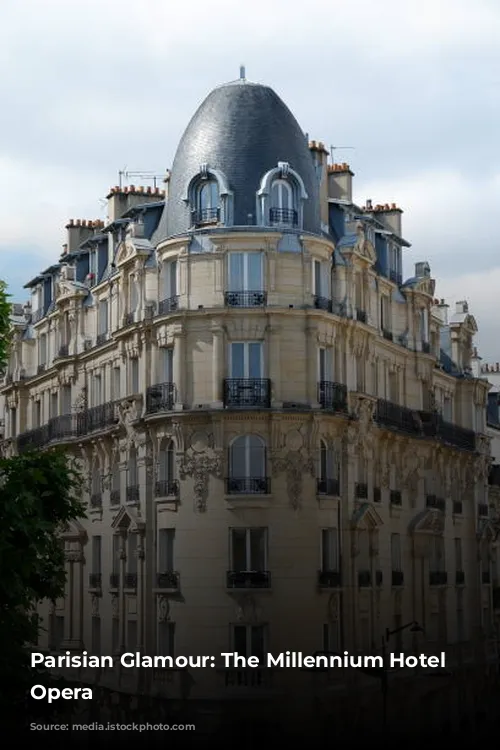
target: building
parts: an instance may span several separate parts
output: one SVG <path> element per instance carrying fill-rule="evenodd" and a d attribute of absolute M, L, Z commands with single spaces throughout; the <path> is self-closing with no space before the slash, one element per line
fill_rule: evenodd
<path fill-rule="evenodd" d="M 449 318 L 446 304 L 436 299 L 429 263 L 420 262 L 404 276 L 402 210 L 394 204 L 355 204 L 350 166 L 330 163 L 324 144 L 308 140 L 289 110 L 270 88 L 248 82 L 242 78 L 212 91 L 194 115 L 181 140 L 163 191 L 132 186 L 110 189 L 107 222 L 70 220 L 63 255 L 26 285 L 32 297 L 25 306 L 14 305 L 12 356 L 0 391 L 5 417 L 4 453 L 61 444 L 78 457 L 87 480 L 88 520 L 64 530 L 69 573 L 66 599 L 46 607 L 47 647 L 106 654 L 137 650 L 152 654 L 203 654 L 333 650 L 376 651 L 386 630 L 396 630 L 394 648 L 430 650 L 489 637 L 494 627 L 490 565 L 495 532 L 488 512 L 489 439 L 486 432 L 487 379 L 473 375 L 473 338 L 478 326 L 464 301 Z M 192 697 L 268 691 L 283 678 L 266 670 L 223 669 L 220 663 L 215 670 L 197 671 L 190 686 Z M 149 691 L 183 692 L 182 678 L 156 670 L 145 677 Z M 99 678 L 124 685 L 136 679 L 131 670 Z M 415 620 L 424 631 L 418 635 L 403 626 Z"/>

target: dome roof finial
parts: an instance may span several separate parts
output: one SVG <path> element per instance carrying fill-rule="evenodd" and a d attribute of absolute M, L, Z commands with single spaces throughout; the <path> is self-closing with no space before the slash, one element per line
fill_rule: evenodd
<path fill-rule="evenodd" d="M 246 80 L 246 70 L 244 65 L 240 65 L 240 80 Z"/>

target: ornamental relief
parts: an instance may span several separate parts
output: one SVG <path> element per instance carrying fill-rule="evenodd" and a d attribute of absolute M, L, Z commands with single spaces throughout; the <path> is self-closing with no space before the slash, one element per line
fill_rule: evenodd
<path fill-rule="evenodd" d="M 299 451 L 290 451 L 283 457 L 271 457 L 273 476 L 277 476 L 282 473 L 286 473 L 286 482 L 289 502 L 292 509 L 297 510 L 301 508 L 301 498 L 303 487 L 303 477 L 308 473 L 311 477 L 315 477 L 315 463 L 312 457 Z"/>
<path fill-rule="evenodd" d="M 178 469 L 179 479 L 182 481 L 189 477 L 193 478 L 194 499 L 195 507 L 198 512 L 206 512 L 209 489 L 209 482 L 210 476 L 220 479 L 223 477 L 223 453 L 219 451 L 216 452 L 209 449 L 202 453 L 189 448 L 184 455 L 178 456 Z"/>

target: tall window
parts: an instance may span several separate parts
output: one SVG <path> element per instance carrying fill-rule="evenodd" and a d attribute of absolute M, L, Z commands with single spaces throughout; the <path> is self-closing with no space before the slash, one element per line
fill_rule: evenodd
<path fill-rule="evenodd" d="M 276 180 L 272 186 L 271 192 L 270 224 L 280 224 L 284 225 L 295 226 L 298 221 L 297 212 L 294 203 L 294 192 L 292 186 L 286 180 Z"/>
<path fill-rule="evenodd" d="M 139 301 L 138 296 L 138 292 L 134 274 L 130 274 L 128 279 L 129 283 L 129 313 L 135 313 Z"/>
<path fill-rule="evenodd" d="M 220 197 L 218 184 L 216 180 L 210 180 L 202 183 L 198 191 L 197 220 L 198 223 L 214 221 L 218 220 L 219 216 Z"/>
<path fill-rule="evenodd" d="M 380 326 L 382 331 L 391 332 L 392 330 L 392 322 L 390 319 L 390 301 L 388 295 L 382 295 L 380 299 Z"/>
<path fill-rule="evenodd" d="M 333 527 L 331 528 L 323 529 L 321 533 L 321 572 L 337 572 L 339 569 L 339 546 L 338 529 Z"/>
<path fill-rule="evenodd" d="M 98 335 L 103 338 L 108 331 L 108 303 L 105 299 L 100 301 L 98 311 Z"/>
<path fill-rule="evenodd" d="M 440 536 L 432 536 L 431 540 L 430 571 L 433 572 L 441 572 L 445 570 L 445 556 L 444 539 Z"/>
<path fill-rule="evenodd" d="M 332 372 L 333 368 L 332 364 L 333 358 L 333 350 L 331 347 L 323 348 L 324 347 L 318 349 L 318 378 L 320 382 L 327 382 L 332 381 Z"/>
<path fill-rule="evenodd" d="M 175 453 L 173 440 L 169 440 L 161 445 L 158 455 L 158 466 L 156 488 L 156 497 L 163 497 L 174 494 L 175 490 L 174 481 L 175 483 Z"/>
<path fill-rule="evenodd" d="M 260 342 L 235 342 L 230 345 L 229 357 L 230 361 L 230 378 L 254 379 L 258 379 L 263 377 L 263 344 Z"/>
<path fill-rule="evenodd" d="M 47 338 L 46 334 L 41 334 L 39 340 L 39 366 L 43 366 L 47 364 Z"/>
<path fill-rule="evenodd" d="M 130 361 L 130 384 L 129 393 L 134 394 L 139 392 L 139 362 L 138 358 L 133 357 Z"/>
<path fill-rule="evenodd" d="M 391 536 L 391 564 L 393 572 L 401 572 L 402 568 L 401 549 L 401 539 L 400 534 L 394 532 Z"/>
<path fill-rule="evenodd" d="M 128 487 L 135 487 L 138 483 L 138 478 L 137 457 L 136 450 L 132 447 L 129 454 L 128 477 Z"/>
<path fill-rule="evenodd" d="M 174 557 L 175 528 L 160 528 L 158 534 L 158 571 L 161 575 L 175 570 Z"/>
<path fill-rule="evenodd" d="M 318 494 L 337 495 L 339 490 L 337 479 L 337 471 L 335 463 L 335 455 L 333 449 L 327 446 L 326 442 L 322 440 L 320 443 L 320 452 L 318 486 Z"/>
<path fill-rule="evenodd" d="M 329 297 L 329 265 L 316 259 L 313 262 L 313 293 L 316 297 L 327 298 Z"/>
<path fill-rule="evenodd" d="M 114 366 L 112 372 L 112 384 L 111 382 L 112 390 L 112 397 L 115 401 L 121 397 L 121 370 L 119 366 Z"/>
<path fill-rule="evenodd" d="M 266 646 L 266 627 L 263 625 L 233 625 L 232 647 L 235 652 L 244 657 L 256 656 L 261 664 L 265 662 Z"/>
<path fill-rule="evenodd" d="M 94 406 L 99 406 L 102 402 L 103 389 L 102 386 L 102 378 L 100 374 L 96 374 L 98 375 L 94 375 L 92 382 L 93 394 L 92 398 Z"/>
<path fill-rule="evenodd" d="M 462 542 L 460 538 L 455 538 L 454 542 L 455 558 L 455 571 L 459 572 L 463 571 L 462 548 Z"/>
<path fill-rule="evenodd" d="M 247 291 L 260 292 L 263 288 L 263 258 L 262 253 L 256 252 L 230 252 L 228 258 L 228 289 L 233 292 L 242 292 Z"/>
<path fill-rule="evenodd" d="M 158 654 L 164 656 L 169 656 L 173 657 L 175 653 L 175 623 L 169 622 L 158 622 Z"/>
<path fill-rule="evenodd" d="M 267 570 L 267 529 L 263 528 L 234 528 L 230 530 L 230 567 L 233 572 L 261 572 Z"/>
<path fill-rule="evenodd" d="M 421 339 L 424 344 L 427 344 L 429 340 L 429 335 L 428 312 L 428 308 L 423 308 L 420 312 L 420 333 Z"/>
<path fill-rule="evenodd" d="M 160 382 L 171 383 L 173 382 L 173 362 L 174 350 L 172 346 L 168 348 L 159 348 L 159 364 L 160 370 L 159 374 Z"/>
<path fill-rule="evenodd" d="M 92 536 L 92 575 L 100 577 L 102 570 L 102 536 Z"/>
<path fill-rule="evenodd" d="M 264 441 L 260 437 L 253 435 L 245 435 L 235 439 L 230 448 L 229 462 L 230 476 L 227 489 L 231 493 L 254 493 L 261 494 L 267 492 L 266 467 L 266 449 Z"/>
<path fill-rule="evenodd" d="M 162 295 L 164 300 L 172 300 L 178 296 L 178 276 L 177 278 L 178 271 L 178 265 L 176 260 L 172 260 L 164 263 L 162 276 L 163 286 L 163 291 Z"/>

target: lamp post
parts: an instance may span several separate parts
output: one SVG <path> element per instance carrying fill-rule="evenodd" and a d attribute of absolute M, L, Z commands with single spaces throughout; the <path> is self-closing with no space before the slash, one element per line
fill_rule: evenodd
<path fill-rule="evenodd" d="M 424 632 L 423 628 L 415 621 L 411 621 L 411 622 L 392 630 L 387 627 L 384 634 L 382 637 L 382 652 L 383 668 L 381 674 L 381 680 L 382 700 L 383 704 L 382 708 L 383 728 L 386 729 L 388 723 L 387 719 L 388 699 L 388 669 L 386 663 L 387 644 L 388 644 L 392 636 L 409 629 L 412 633 L 420 632 Z"/>

